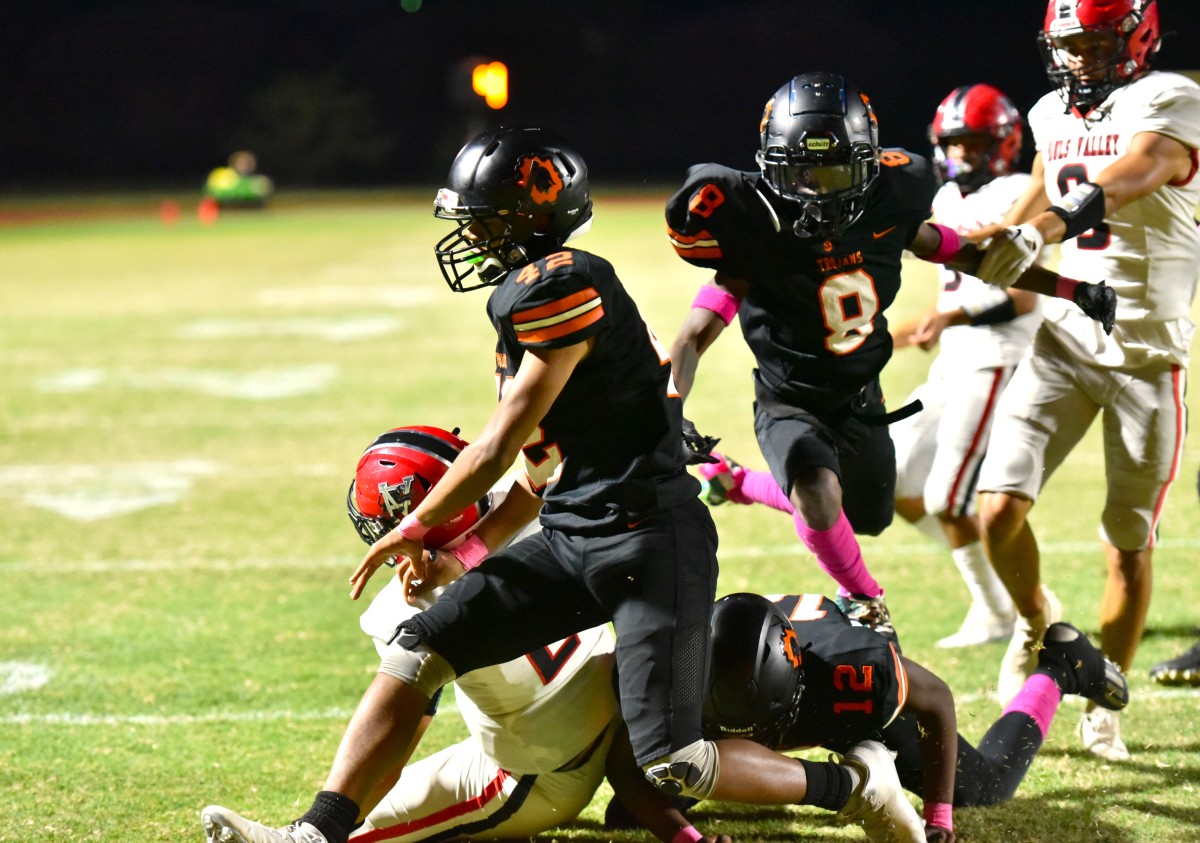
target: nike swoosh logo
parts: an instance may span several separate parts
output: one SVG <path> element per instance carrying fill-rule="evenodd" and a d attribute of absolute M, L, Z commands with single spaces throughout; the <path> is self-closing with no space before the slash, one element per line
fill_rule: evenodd
<path fill-rule="evenodd" d="M 885 236 L 897 228 L 898 227 L 894 225 L 882 231 L 873 233 L 873 239 L 879 239 Z"/>

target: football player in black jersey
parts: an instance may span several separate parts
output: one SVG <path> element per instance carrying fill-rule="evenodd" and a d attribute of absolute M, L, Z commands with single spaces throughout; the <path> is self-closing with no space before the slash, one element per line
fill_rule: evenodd
<path fill-rule="evenodd" d="M 765 597 L 741 592 L 716 601 L 712 621 L 711 681 L 704 704 L 704 732 L 713 739 L 738 735 L 780 750 L 819 746 L 839 751 L 873 738 L 898 755 L 895 763 L 902 785 L 923 798 L 927 841 L 954 842 L 952 807 L 991 806 L 1011 799 L 1046 737 L 1063 694 L 1074 693 L 1112 710 L 1123 708 L 1130 696 L 1124 675 L 1077 628 L 1061 622 L 1048 629 L 1035 671 L 976 747 L 958 734 L 952 693 L 934 673 L 898 653 L 889 640 L 848 620 L 831 599 L 815 594 Z"/>
<path fill-rule="evenodd" d="M 799 537 L 838 584 L 838 603 L 852 616 L 887 634 L 894 634 L 882 589 L 866 568 L 855 533 L 878 534 L 893 520 L 895 457 L 878 376 L 893 352 L 884 312 L 898 294 L 904 250 L 936 263 L 977 255 L 973 246 L 964 246 L 953 229 L 926 222 L 938 183 L 928 159 L 902 149 L 880 149 L 876 116 L 866 94 L 837 74 L 809 73 L 794 77 L 768 101 L 760 125 L 759 172 L 745 172 L 714 164 L 696 165 L 665 207 L 671 245 L 685 261 L 716 272 L 700 290 L 670 349 L 678 392 L 686 399 L 694 380 L 699 359 L 736 315 L 755 358 L 755 431 L 773 477 L 792 508 Z M 1054 294 L 1057 278 L 1032 271 L 1015 286 Z M 719 463 L 701 470 L 706 477 L 727 468 Z M 721 482 L 730 487 L 737 479 L 727 475 Z"/>
<path fill-rule="evenodd" d="M 749 740 L 706 741 L 700 732 L 709 624 L 717 576 L 715 526 L 685 465 L 681 402 L 671 378 L 671 362 L 606 260 L 564 245 L 590 223 L 592 208 L 584 159 L 555 136 L 539 129 L 498 129 L 485 132 L 461 149 L 435 202 L 435 215 L 456 225 L 435 247 L 443 274 L 454 291 L 494 286 L 486 307 L 498 337 L 496 351 L 499 403 L 489 422 L 394 529 L 377 539 L 350 578 L 355 599 L 376 569 L 392 557 L 422 580 L 444 581 L 439 565 L 468 567 L 428 610 L 402 622 L 344 735 L 323 789 L 304 816 L 281 830 L 229 814 L 206 824 L 210 839 L 224 843 L 344 843 L 382 783 L 397 772 L 395 746 L 408 746 L 434 692 L 461 673 L 506 661 L 606 621 L 615 627 L 620 705 L 648 802 L 628 806 L 662 841 L 692 843 L 703 838 L 662 795 L 774 804 L 804 801 L 810 795 L 805 772 L 793 760 Z M 425 556 L 422 539 L 486 493 L 520 455 L 524 458 L 528 485 L 508 494 L 541 499 L 541 532 L 502 549 Z M 842 764 L 814 765 L 815 773 L 850 783 L 832 809 L 871 828 L 920 828 L 920 818 L 902 796 L 890 757 L 852 750 Z"/>

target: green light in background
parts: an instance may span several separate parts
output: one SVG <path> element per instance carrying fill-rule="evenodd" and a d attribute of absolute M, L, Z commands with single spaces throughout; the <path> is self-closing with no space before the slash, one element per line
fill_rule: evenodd
<path fill-rule="evenodd" d="M 401 0 L 400 4 L 402 9 L 407 12 L 412 13 L 420 10 L 422 4 L 422 0 Z"/>

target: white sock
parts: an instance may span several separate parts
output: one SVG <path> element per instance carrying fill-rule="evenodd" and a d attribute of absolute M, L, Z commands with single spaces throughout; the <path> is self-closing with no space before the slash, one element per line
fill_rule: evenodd
<path fill-rule="evenodd" d="M 1012 601 L 1003 583 L 998 576 L 984 553 L 981 542 L 977 541 L 959 548 L 952 549 L 951 554 L 970 593 L 974 602 L 983 606 L 995 617 L 1012 617 L 1015 611 Z"/>

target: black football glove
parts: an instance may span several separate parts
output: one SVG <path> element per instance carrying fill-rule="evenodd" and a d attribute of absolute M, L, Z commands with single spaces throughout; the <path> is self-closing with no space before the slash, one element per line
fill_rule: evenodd
<path fill-rule="evenodd" d="M 687 465 L 693 465 L 719 462 L 718 458 L 711 456 L 711 452 L 719 442 L 719 438 L 707 436 L 700 434 L 693 423 L 685 417 L 682 423 L 682 438 L 687 456 Z"/>
<path fill-rule="evenodd" d="M 1111 335 L 1115 322 L 1116 294 L 1114 289 L 1109 287 L 1103 280 L 1097 284 L 1085 282 L 1080 282 L 1073 292 L 1073 300 L 1087 316 L 1099 322 L 1107 335 Z"/>

